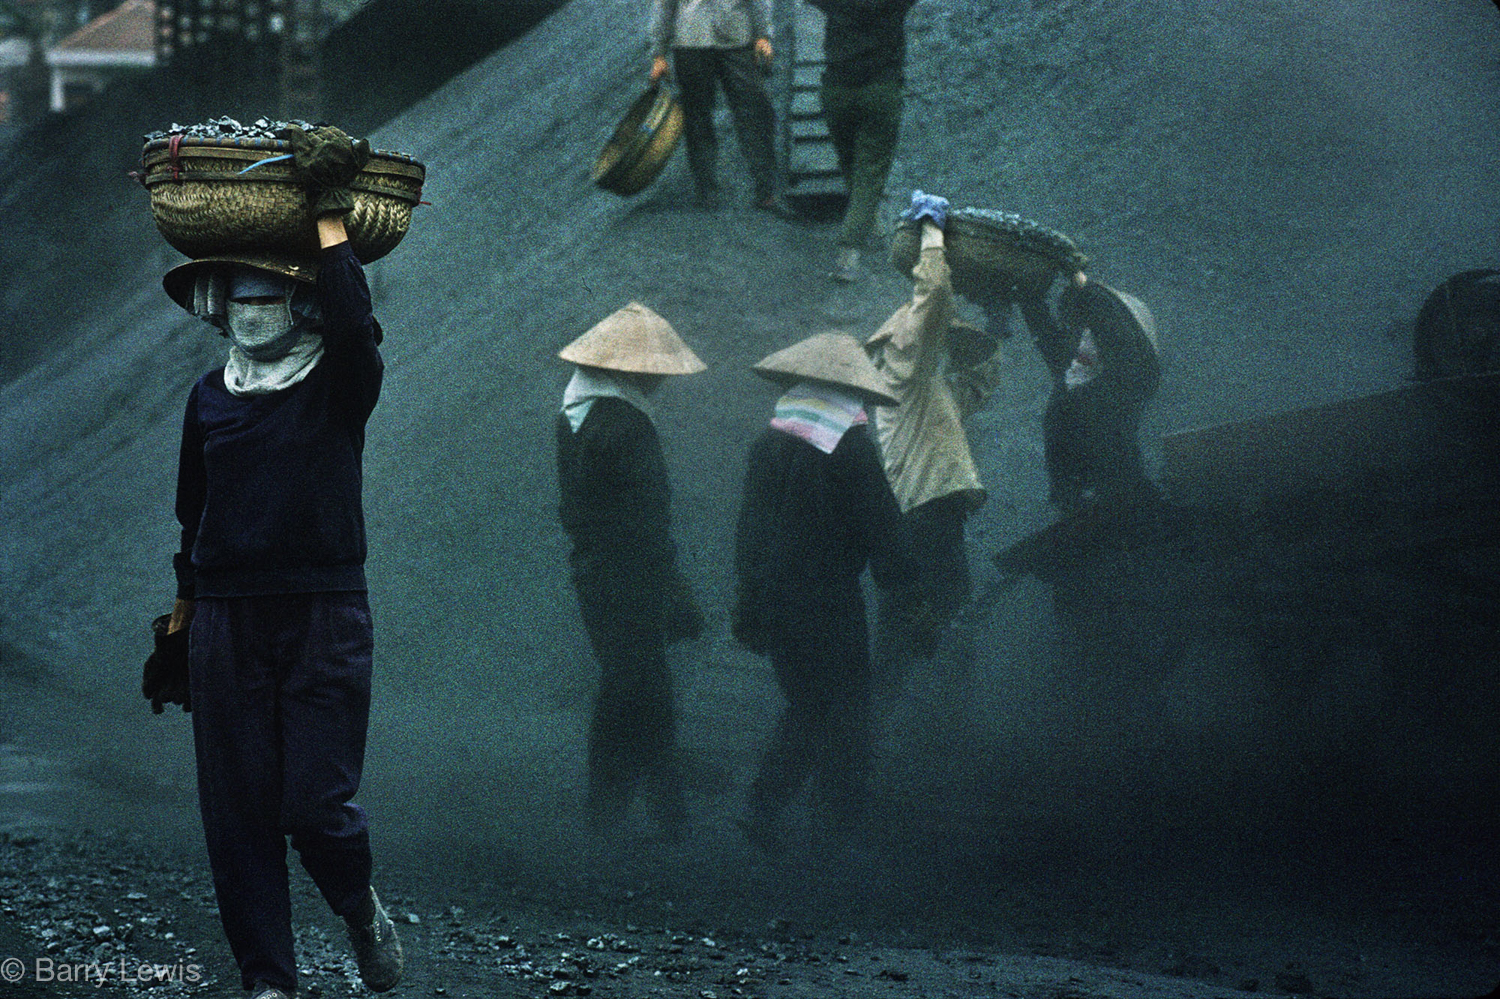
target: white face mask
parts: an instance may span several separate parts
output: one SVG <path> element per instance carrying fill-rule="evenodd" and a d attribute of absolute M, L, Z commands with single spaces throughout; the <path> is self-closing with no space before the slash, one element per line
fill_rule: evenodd
<path fill-rule="evenodd" d="M 246 356 L 256 361 L 274 361 L 285 357 L 295 346 L 302 331 L 294 320 L 288 301 L 284 299 L 274 303 L 258 304 L 239 302 L 231 299 L 226 304 L 226 322 L 230 339 Z"/>

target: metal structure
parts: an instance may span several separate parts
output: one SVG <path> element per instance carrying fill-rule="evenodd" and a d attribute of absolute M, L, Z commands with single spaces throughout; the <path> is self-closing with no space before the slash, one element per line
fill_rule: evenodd
<path fill-rule="evenodd" d="M 220 70 L 239 69 L 241 64 L 253 65 L 259 72 L 272 71 L 276 78 L 284 117 L 315 118 L 321 105 L 319 79 L 319 48 L 329 25 L 321 0 L 157 0 L 156 49 L 158 63 L 201 75 Z"/>
<path fill-rule="evenodd" d="M 1316 679 L 1350 660 L 1368 664 L 1367 684 L 1430 712 L 1435 725 L 1493 724 L 1493 705 L 1500 691 L 1494 653 L 1500 641 L 1500 469 L 1500 371 L 1419 381 L 1385 392 L 1170 435 L 1162 440 L 1165 502 L 1153 505 L 1093 503 L 999 553 L 1003 572 L 1033 575 L 1050 585 L 1072 662 L 1113 683 L 1155 683 L 1181 669 L 1201 669 L 1204 655 L 1225 655 L 1288 691 L 1313 690 Z"/>
<path fill-rule="evenodd" d="M 849 196 L 821 108 L 820 87 L 824 61 L 822 56 L 823 16 L 801 0 L 775 0 L 774 15 L 777 27 L 776 43 L 780 76 L 778 83 L 779 155 L 786 199 L 801 214 L 816 217 L 842 214 Z"/>

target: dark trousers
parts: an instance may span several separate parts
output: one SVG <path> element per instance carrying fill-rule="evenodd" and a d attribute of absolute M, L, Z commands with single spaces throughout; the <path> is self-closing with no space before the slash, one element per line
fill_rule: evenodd
<path fill-rule="evenodd" d="M 671 832 L 685 820 L 685 803 L 675 753 L 675 717 L 672 679 L 666 656 L 663 617 L 664 599 L 663 578 L 654 574 L 603 579 L 574 577 L 581 613 L 601 673 L 588 740 L 588 805 L 592 822 L 603 827 L 621 818 L 638 788 L 645 784 L 651 792 L 659 820 Z"/>
<path fill-rule="evenodd" d="M 1044 453 L 1049 480 L 1051 502 L 1065 512 L 1090 499 L 1132 499 L 1153 496 L 1154 489 L 1146 475 L 1138 434 L 1144 404 L 1102 381 L 1069 390 L 1059 379 L 1054 388 L 1043 416 Z"/>
<path fill-rule="evenodd" d="M 917 598 L 926 600 L 937 620 L 946 627 L 968 601 L 973 587 L 965 542 L 965 525 L 972 503 L 965 494 L 950 494 L 918 505 L 903 515 L 917 576 L 909 581 Z M 904 681 L 914 659 L 930 656 L 934 650 L 930 643 L 938 636 L 918 636 L 908 615 L 903 613 L 911 597 L 879 592 L 875 659 L 882 685 L 898 685 Z"/>
<path fill-rule="evenodd" d="M 775 734 L 751 787 L 750 808 L 763 815 L 775 816 L 817 770 L 835 819 L 846 824 L 856 824 L 863 816 L 867 799 L 871 744 L 870 665 L 867 624 L 862 602 L 782 631 L 780 645 L 770 656 L 786 705 Z"/>
<path fill-rule="evenodd" d="M 763 73 L 750 46 L 735 48 L 673 48 L 673 61 L 684 116 L 683 133 L 692 174 L 699 196 L 711 196 L 717 189 L 718 144 L 713 122 L 717 87 L 723 89 L 739 142 L 754 183 L 756 198 L 764 198 L 776 192 L 776 160 L 774 144 L 774 112 L 763 83 Z"/>
<path fill-rule="evenodd" d="M 257 980 L 289 990 L 297 986 L 285 849 L 288 835 L 303 865 L 334 912 L 343 916 L 356 910 L 370 885 L 371 855 L 365 811 L 351 802 L 360 782 L 369 710 L 373 643 L 371 618 L 365 593 L 322 593 L 197 600 L 190 638 L 190 673 L 200 806 L 221 920 L 247 989 Z"/>
<path fill-rule="evenodd" d="M 821 93 L 822 109 L 842 174 L 849 192 L 849 199 L 838 239 L 840 247 L 863 248 L 874 227 L 898 140 L 904 104 L 903 85 L 898 80 L 851 87 L 823 83 Z"/>

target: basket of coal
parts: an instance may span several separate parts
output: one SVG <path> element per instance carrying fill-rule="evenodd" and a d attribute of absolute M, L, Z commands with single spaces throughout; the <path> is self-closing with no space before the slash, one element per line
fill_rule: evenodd
<path fill-rule="evenodd" d="M 635 195 L 657 178 L 677 146 L 683 130 L 683 111 L 677 97 L 666 87 L 653 85 L 634 102 L 618 125 L 593 165 L 590 178 L 600 188 L 625 196 Z"/>
<path fill-rule="evenodd" d="M 310 131 L 317 126 L 304 122 L 271 122 L 263 118 L 248 127 L 226 118 L 187 128 L 174 124 L 169 131 L 146 135 L 140 178 L 149 193 L 155 223 L 169 244 L 191 258 L 237 253 L 306 256 L 318 251 L 315 221 L 307 188 L 297 179 L 290 156 L 291 144 L 276 135 L 290 123 Z M 389 253 L 406 234 L 425 179 L 425 166 L 406 154 L 376 150 L 350 186 L 355 204 L 344 220 L 353 251 L 366 264 Z"/>
<path fill-rule="evenodd" d="M 1069 238 L 1061 233 L 1014 213 L 978 208 L 960 208 L 949 213 L 945 228 L 945 252 L 955 292 L 968 294 L 997 286 L 1044 291 L 1059 273 L 1066 275 L 1085 269 L 1088 259 Z M 892 236 L 891 264 L 904 275 L 910 275 L 920 252 L 920 223 L 903 219 Z"/>

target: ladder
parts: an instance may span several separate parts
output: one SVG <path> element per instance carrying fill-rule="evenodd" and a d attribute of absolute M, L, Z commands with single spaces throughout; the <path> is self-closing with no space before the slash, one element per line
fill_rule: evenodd
<path fill-rule="evenodd" d="M 774 0 L 773 16 L 777 27 L 776 43 L 780 73 L 778 92 L 779 113 L 778 158 L 782 167 L 784 195 L 789 205 L 801 216 L 820 219 L 840 218 L 848 202 L 848 193 L 822 112 L 820 91 L 823 62 L 823 14 L 800 0 Z"/>
<path fill-rule="evenodd" d="M 197 82 L 214 85 L 216 76 L 256 80 L 279 99 L 275 112 L 285 117 L 316 119 L 321 101 L 319 48 L 329 29 L 329 19 L 320 0 L 157 0 L 154 45 L 158 64 L 176 66 Z"/>

